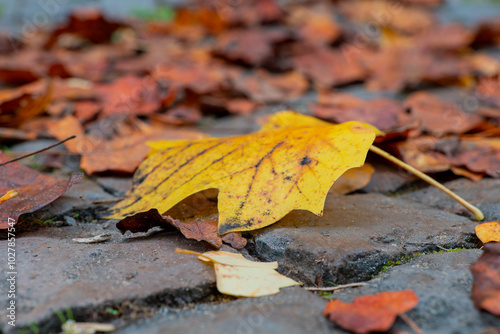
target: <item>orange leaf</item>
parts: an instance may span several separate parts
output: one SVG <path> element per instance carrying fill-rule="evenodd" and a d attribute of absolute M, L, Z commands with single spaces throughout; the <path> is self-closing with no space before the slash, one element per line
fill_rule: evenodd
<path fill-rule="evenodd" d="M 500 242 L 500 223 L 498 222 L 487 222 L 476 226 L 475 229 L 476 234 L 479 239 L 484 243 L 491 242 Z"/>
<path fill-rule="evenodd" d="M 473 279 L 472 297 L 475 307 L 479 309 L 483 309 L 495 315 L 500 316 L 500 243 L 489 243 L 484 245 L 484 253 L 471 268 Z"/>
<path fill-rule="evenodd" d="M 329 319 L 342 327 L 355 333 L 367 333 L 377 331 L 388 331 L 393 324 L 398 314 L 404 313 L 414 308 L 419 302 L 418 296 L 411 290 L 395 291 L 382 292 L 374 295 L 358 297 L 354 299 L 353 303 L 344 303 L 338 300 L 333 300 L 328 303 L 324 311 L 324 315 L 329 317 Z"/>

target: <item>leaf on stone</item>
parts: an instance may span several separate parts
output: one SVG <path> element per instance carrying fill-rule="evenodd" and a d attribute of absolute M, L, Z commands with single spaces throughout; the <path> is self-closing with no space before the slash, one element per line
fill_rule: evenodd
<path fill-rule="evenodd" d="M 5 194 L 12 190 L 16 190 L 19 194 L 11 198 L 0 204 L 0 229 L 7 229 L 9 226 L 8 218 L 14 219 L 17 223 L 19 216 L 25 213 L 33 212 L 43 207 L 52 202 L 66 192 L 73 184 L 81 181 L 83 177 L 83 173 L 74 173 L 66 180 L 58 179 L 44 174 L 15 162 L 0 167 L 0 194 Z M 11 159 L 2 152 L 0 152 L 0 162 L 5 162 Z"/>
<path fill-rule="evenodd" d="M 469 131 L 478 125 L 482 121 L 482 117 L 475 114 L 469 114 L 464 112 L 455 104 L 443 101 L 433 94 L 421 91 L 412 94 L 405 100 L 405 106 L 420 123 L 421 129 L 437 136 L 441 136 L 450 133 L 461 134 Z"/>
<path fill-rule="evenodd" d="M 116 227 L 124 234 L 127 230 L 133 233 L 146 232 L 154 227 L 159 227 L 163 229 L 170 229 L 174 227 L 182 233 L 187 239 L 194 239 L 198 241 L 205 241 L 219 249 L 222 245 L 223 241 L 232 245 L 235 249 L 240 249 L 246 246 L 247 240 L 241 236 L 241 233 L 235 232 L 228 233 L 222 236 L 217 233 L 217 226 L 218 216 L 215 206 L 211 213 L 205 213 L 192 218 L 182 219 L 183 220 L 174 219 L 169 216 L 163 216 L 159 214 L 158 210 L 152 209 L 146 212 L 142 212 L 124 219 L 117 223 Z"/>
<path fill-rule="evenodd" d="M 483 243 L 494 242 L 500 242 L 500 223 L 498 222 L 487 222 L 477 225 L 475 228 L 475 232 L 477 236 Z"/>
<path fill-rule="evenodd" d="M 482 309 L 497 316 L 500 316 L 500 243 L 496 242 L 492 242 L 484 245 L 484 252 L 474 265 L 471 266 L 471 270 L 473 278 L 472 298 L 477 309 Z"/>
<path fill-rule="evenodd" d="M 311 117 L 286 112 L 276 114 L 262 130 L 248 135 L 187 141 L 168 141 L 154 143 L 150 155 L 141 165 L 134 176 L 133 186 L 124 199 L 112 208 L 106 217 L 119 219 L 155 208 L 162 214 L 191 194 L 214 187 L 219 190 L 218 200 L 219 218 L 218 230 L 220 234 L 258 229 L 272 224 L 294 209 L 308 210 L 317 215 L 322 215 L 325 198 L 332 183 L 348 169 L 362 166 L 376 134 L 376 128 L 360 122 L 349 122 L 338 125 L 331 125 Z"/>
<path fill-rule="evenodd" d="M 278 262 L 256 262 L 248 260 L 238 253 L 231 253 L 223 251 L 214 251 L 206 252 L 202 254 L 186 250 L 178 249 L 175 252 L 197 255 L 199 260 L 206 262 L 212 262 L 214 266 L 216 277 L 216 282 L 218 291 L 224 294 L 240 297 L 259 297 L 279 293 L 280 288 L 301 284 L 275 271 L 278 267 Z"/>
<path fill-rule="evenodd" d="M 383 292 L 373 295 L 357 297 L 352 303 L 345 303 L 339 300 L 332 300 L 325 306 L 324 315 L 343 328 L 355 333 L 384 332 L 389 330 L 395 321 L 397 316 L 412 309 L 418 304 L 419 300 L 418 296 L 411 290 L 406 290 L 402 291 L 391 291 Z"/>

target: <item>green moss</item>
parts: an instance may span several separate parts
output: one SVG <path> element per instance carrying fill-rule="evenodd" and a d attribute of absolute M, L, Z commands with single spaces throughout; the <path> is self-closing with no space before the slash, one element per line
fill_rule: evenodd
<path fill-rule="evenodd" d="M 456 252 L 460 251 L 467 250 L 467 248 L 461 247 L 462 248 L 446 249 L 441 250 L 437 251 L 433 251 L 432 253 L 434 254 L 435 253 L 443 253 Z"/>

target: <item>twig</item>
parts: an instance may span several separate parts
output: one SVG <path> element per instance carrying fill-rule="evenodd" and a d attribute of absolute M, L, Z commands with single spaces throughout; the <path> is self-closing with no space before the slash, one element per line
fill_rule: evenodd
<path fill-rule="evenodd" d="M 425 334 L 423 331 L 410 317 L 404 313 L 400 314 L 399 313 L 399 317 L 417 334 Z"/>
<path fill-rule="evenodd" d="M 478 222 L 484 219 L 483 213 L 477 208 L 455 193 L 427 175 L 418 170 L 379 148 L 372 145 L 370 148 L 371 151 L 385 158 L 417 176 L 418 177 L 442 191 L 455 200 L 470 211 Z"/>
<path fill-rule="evenodd" d="M 75 134 L 57 143 L 40 150 L 30 153 L 14 159 L 1 163 L 0 162 L 0 166 L 3 166 L 10 163 L 20 160 L 25 158 L 39 153 L 50 149 L 63 143 L 71 139 L 76 138 Z"/>
<path fill-rule="evenodd" d="M 326 292 L 338 290 L 346 288 L 353 287 L 364 286 L 368 284 L 366 283 L 361 282 L 359 283 L 352 283 L 341 285 L 340 285 L 333 287 L 305 287 L 304 289 L 308 291 L 321 291 Z"/>

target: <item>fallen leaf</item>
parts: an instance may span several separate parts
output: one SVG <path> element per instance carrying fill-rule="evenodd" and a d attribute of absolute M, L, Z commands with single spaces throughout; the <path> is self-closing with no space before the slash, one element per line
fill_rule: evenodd
<path fill-rule="evenodd" d="M 395 321 L 397 316 L 412 309 L 418 304 L 419 300 L 418 296 L 411 290 L 406 290 L 402 291 L 394 291 L 382 292 L 374 295 L 357 297 L 352 303 L 344 303 L 339 300 L 332 300 L 325 306 L 324 315 L 343 328 L 355 333 L 384 332 L 389 330 Z"/>
<path fill-rule="evenodd" d="M 15 162 L 0 167 L 0 194 L 4 194 L 11 190 L 15 189 L 18 193 L 18 195 L 0 204 L 0 229 L 7 229 L 9 226 L 8 219 L 18 221 L 19 216 L 25 213 L 33 212 L 52 202 L 63 194 L 70 188 L 72 184 L 80 182 L 83 177 L 83 173 L 72 173 L 68 180 L 61 180 L 44 174 Z M 2 152 L 0 152 L 0 162 L 5 162 L 11 160 Z"/>
<path fill-rule="evenodd" d="M 132 75 L 128 75 L 119 78 L 110 84 L 98 84 L 95 88 L 101 97 L 103 107 L 102 116 L 117 114 L 129 114 L 144 115 L 151 114 L 159 110 L 161 106 L 161 98 L 158 84 L 152 76 L 139 77 Z"/>
<path fill-rule="evenodd" d="M 471 266 L 471 270 L 473 277 L 472 298 L 477 309 L 482 309 L 497 316 L 500 316 L 500 243 L 496 242 L 492 242 L 484 245 L 484 252 L 478 260 Z"/>
<path fill-rule="evenodd" d="M 169 141 L 153 143 L 150 155 L 141 165 L 135 174 L 133 187 L 118 204 L 109 211 L 107 218 L 121 218 L 156 208 L 161 212 L 165 212 L 186 197 L 196 192 L 210 188 L 218 188 L 219 233 L 253 230 L 272 224 L 294 209 L 304 209 L 321 216 L 326 195 L 333 182 L 348 169 L 362 166 L 369 148 L 375 138 L 376 129 L 361 122 L 349 122 L 339 125 L 332 125 L 310 117 L 287 112 L 276 114 L 270 121 L 271 125 L 265 127 L 260 131 L 250 135 L 189 141 Z M 277 129 L 281 118 L 288 119 L 282 122 L 289 127 Z"/>
<path fill-rule="evenodd" d="M 326 91 L 320 91 L 318 97 L 318 105 L 311 105 L 309 106 L 315 116 L 322 119 L 339 123 L 355 120 L 364 122 L 372 125 L 384 131 L 388 131 L 397 127 L 398 125 L 409 122 L 408 116 L 405 112 L 404 107 L 401 103 L 387 98 L 379 98 L 366 101 L 349 94 Z"/>
<path fill-rule="evenodd" d="M 317 47 L 304 50 L 301 49 L 293 59 L 294 68 L 299 72 L 310 78 L 316 84 L 320 87 L 327 88 L 334 86 L 338 86 L 363 80 L 367 77 L 368 73 L 357 60 L 348 57 L 340 50 L 334 50 L 324 47 Z"/>
<path fill-rule="evenodd" d="M 478 125 L 482 121 L 482 117 L 475 114 L 466 113 L 457 107 L 455 104 L 443 101 L 436 96 L 432 94 L 423 91 L 414 93 L 407 97 L 405 102 L 405 106 L 411 113 L 411 115 L 420 121 L 422 130 L 429 132 L 434 135 L 439 136 L 449 133 L 461 134 L 469 131 Z"/>
<path fill-rule="evenodd" d="M 290 36 L 286 30 L 273 28 L 271 29 L 253 28 L 251 29 L 233 29 L 221 34 L 217 40 L 216 49 L 217 54 L 233 61 L 242 61 L 250 65 L 260 65 L 273 55 L 273 44 L 286 40 Z"/>
<path fill-rule="evenodd" d="M 334 21 L 331 14 L 332 8 L 326 4 L 322 4 L 315 7 L 295 7 L 289 14 L 287 20 L 288 24 L 297 28 L 299 36 L 304 43 L 309 43 L 319 45 L 328 45 L 334 42 L 341 34 L 340 26 Z"/>
<path fill-rule="evenodd" d="M 80 8 L 72 12 L 67 23 L 59 28 L 55 29 L 45 44 L 45 48 L 52 48 L 57 42 L 59 37 L 68 34 L 74 35 L 95 43 L 103 43 L 110 42 L 113 32 L 126 25 L 124 23 L 111 21 L 106 19 L 98 8 L 86 7 L 88 8 Z"/>
<path fill-rule="evenodd" d="M 255 73 L 247 73 L 241 72 L 237 75 L 232 76 L 231 80 L 234 85 L 234 89 L 243 93 L 249 97 L 252 101 L 262 103 L 275 103 L 297 99 L 305 93 L 309 86 L 307 79 L 299 73 L 293 71 L 277 74 L 272 74 L 263 70 L 256 70 Z"/>
<path fill-rule="evenodd" d="M 468 170 L 460 167 L 452 166 L 450 169 L 455 175 L 462 176 L 466 177 L 471 180 L 476 181 L 476 182 L 481 180 L 485 176 L 484 173 L 475 173 Z"/>
<path fill-rule="evenodd" d="M 354 21 L 375 24 L 378 26 L 386 26 L 406 34 L 417 34 L 425 31 L 433 27 L 435 19 L 430 11 L 414 6 L 405 6 L 400 4 L 396 4 L 389 1 L 377 0 L 373 1 L 345 1 L 339 3 L 339 9 L 342 15 Z"/>
<path fill-rule="evenodd" d="M 329 191 L 329 193 L 346 194 L 360 189 L 364 187 L 369 183 L 372 176 L 375 170 L 371 164 L 365 163 L 363 166 L 347 170 L 332 186 Z"/>
<path fill-rule="evenodd" d="M 218 14 L 221 16 L 222 20 L 231 25 L 238 25 L 255 26 L 264 23 L 273 22 L 279 20 L 284 14 L 277 1 L 273 0 L 256 0 L 249 2 L 238 2 L 237 4 L 223 1 L 213 0 L 204 0 L 209 8 L 215 8 Z"/>
<path fill-rule="evenodd" d="M 422 137 L 412 138 L 398 144 L 397 146 L 401 155 L 402 155 L 404 161 L 422 172 L 440 172 L 449 170 L 452 165 L 450 159 L 442 152 L 438 151 L 437 147 L 439 146 L 439 139 L 432 136 L 420 136 Z"/>
<path fill-rule="evenodd" d="M 275 271 L 278 267 L 278 262 L 255 262 L 248 260 L 238 253 L 232 253 L 221 251 L 214 251 L 206 252 L 202 254 L 186 250 L 178 249 L 175 252 L 197 255 L 199 260 L 206 262 L 212 262 L 214 266 L 216 277 L 216 282 L 218 291 L 224 294 L 240 297 L 259 297 L 279 293 L 281 288 L 297 285 L 301 284 Z"/>
<path fill-rule="evenodd" d="M 171 129 L 162 131 L 156 131 L 148 133 L 136 133 L 111 140 L 106 140 L 101 137 L 95 137 L 85 134 L 83 128 L 75 117 L 68 116 L 63 119 L 54 123 L 49 124 L 48 129 L 51 135 L 58 139 L 62 139 L 66 138 L 70 135 L 75 135 L 78 137 L 71 142 L 65 143 L 65 146 L 71 151 L 82 155 L 80 167 L 90 174 L 110 171 L 127 174 L 132 174 L 143 160 L 146 156 L 150 149 L 146 142 L 152 140 L 156 140 L 174 138 L 203 138 L 202 134 L 195 132 Z"/>
<path fill-rule="evenodd" d="M 475 232 L 477 236 L 483 243 L 494 242 L 500 242 L 500 223 L 498 222 L 487 222 L 477 225 L 475 228 Z"/>
<path fill-rule="evenodd" d="M 460 82 L 462 78 L 471 76 L 471 69 L 469 63 L 456 55 L 444 52 L 430 51 L 424 48 L 411 46 L 405 47 L 394 46 L 383 49 L 369 57 L 365 57 L 363 64 L 366 66 L 369 78 L 365 83 L 366 87 L 371 90 L 382 90 L 399 91 L 407 87 L 415 87 L 423 82 L 438 83 L 447 84 Z"/>
<path fill-rule="evenodd" d="M 111 238 L 111 234 L 107 233 L 106 234 L 102 234 L 94 236 L 95 237 L 79 238 L 73 238 L 72 241 L 79 243 L 83 243 L 87 244 L 98 243 L 106 241 L 110 239 Z"/>
<path fill-rule="evenodd" d="M 163 229 L 170 229 L 174 227 L 182 233 L 187 239 L 194 239 L 198 241 L 205 241 L 217 248 L 221 247 L 223 241 L 230 244 L 236 249 L 240 249 L 246 246 L 247 240 L 241 236 L 241 233 L 235 232 L 228 233 L 222 236 L 217 233 L 217 226 L 218 216 L 215 205 L 212 210 L 197 215 L 196 217 L 178 220 L 174 219 L 169 216 L 163 216 L 159 214 L 158 210 L 154 209 L 128 217 L 118 222 L 116 226 L 123 235 L 127 230 L 133 233 L 146 232 L 154 227 L 159 227 Z"/>
<path fill-rule="evenodd" d="M 33 119 L 43 113 L 52 99 L 52 94 L 53 90 L 52 81 L 40 80 L 39 81 L 24 85 L 12 90 L 6 90 L 0 91 L 0 126 L 16 127 L 25 122 Z"/>

